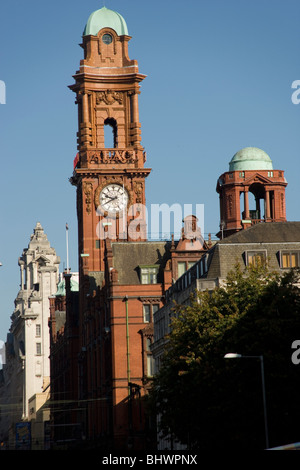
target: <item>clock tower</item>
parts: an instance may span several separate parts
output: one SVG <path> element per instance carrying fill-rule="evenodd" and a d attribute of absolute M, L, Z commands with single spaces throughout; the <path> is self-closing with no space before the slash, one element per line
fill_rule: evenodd
<path fill-rule="evenodd" d="M 82 48 L 85 56 L 80 62 L 80 66 L 74 77 L 76 83 L 69 87 L 76 95 L 76 103 L 78 107 L 78 153 L 74 162 L 74 171 L 70 182 L 77 187 L 77 204 L 80 269 L 85 265 L 85 272 L 104 272 L 104 261 L 105 241 L 108 237 L 112 241 L 146 241 L 145 206 L 145 179 L 152 170 L 145 168 L 146 154 L 141 144 L 141 126 L 139 120 L 139 110 L 138 99 L 140 92 L 140 82 L 146 77 L 139 72 L 137 61 L 128 57 L 128 43 L 130 39 L 126 23 L 121 15 L 104 7 L 90 15 L 83 34 Z M 107 130 L 111 137 L 110 143 L 107 142 Z"/>

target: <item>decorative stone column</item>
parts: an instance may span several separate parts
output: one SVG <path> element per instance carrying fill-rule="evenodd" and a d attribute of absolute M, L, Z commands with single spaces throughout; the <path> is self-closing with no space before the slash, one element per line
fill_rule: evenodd
<path fill-rule="evenodd" d="M 267 188 L 265 191 L 265 217 L 266 219 L 270 219 L 270 196 L 269 191 Z"/>
<path fill-rule="evenodd" d="M 244 205 L 245 219 L 249 219 L 250 218 L 249 209 L 249 190 L 248 186 L 247 189 L 245 186 L 244 193 Z"/>
<path fill-rule="evenodd" d="M 82 121 L 80 124 L 80 144 L 84 146 L 85 147 L 92 144 L 92 132 L 90 120 L 89 103 L 89 94 L 86 92 L 81 92 L 82 106 Z"/>

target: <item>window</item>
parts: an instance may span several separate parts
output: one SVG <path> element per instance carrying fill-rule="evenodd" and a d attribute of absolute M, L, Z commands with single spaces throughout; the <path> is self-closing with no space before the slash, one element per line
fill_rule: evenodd
<path fill-rule="evenodd" d="M 152 312 L 153 314 L 157 312 L 158 311 L 160 307 L 159 304 L 153 304 L 152 307 Z"/>
<path fill-rule="evenodd" d="M 153 340 L 153 338 L 151 337 L 146 337 L 146 358 L 147 366 L 146 364 L 147 371 L 147 373 L 146 371 L 148 377 L 152 377 L 154 374 L 154 370 L 155 362 L 151 351 L 151 347 Z"/>
<path fill-rule="evenodd" d="M 252 266 L 256 267 L 266 262 L 266 252 L 264 251 L 259 251 L 253 252 L 255 251 L 249 252 L 251 251 L 247 252 L 247 264 Z"/>
<path fill-rule="evenodd" d="M 107 33 L 103 35 L 102 38 L 103 43 L 107 45 L 111 44 L 113 39 L 111 35 Z"/>
<path fill-rule="evenodd" d="M 178 278 L 182 276 L 185 272 L 193 266 L 195 265 L 195 261 L 178 261 L 177 265 L 178 277 Z"/>
<path fill-rule="evenodd" d="M 41 355 L 41 343 L 36 343 L 36 355 Z"/>
<path fill-rule="evenodd" d="M 156 284 L 157 282 L 157 280 L 158 266 L 140 266 L 141 279 L 141 283 L 144 284 Z"/>
<path fill-rule="evenodd" d="M 184 262 L 178 262 L 177 266 L 178 268 L 178 278 L 182 276 L 185 273 L 186 269 L 186 263 Z"/>
<path fill-rule="evenodd" d="M 117 123 L 115 119 L 111 118 L 107 118 L 104 122 L 104 136 L 105 148 L 117 148 Z"/>
<path fill-rule="evenodd" d="M 146 323 L 152 322 L 153 320 L 153 314 L 158 311 L 160 307 L 159 304 L 143 304 L 143 321 Z"/>
<path fill-rule="evenodd" d="M 38 324 L 36 326 L 36 337 L 40 337 L 41 335 L 41 326 L 42 325 Z"/>
<path fill-rule="evenodd" d="M 283 269 L 299 267 L 299 252 L 295 251 L 297 252 L 282 252 L 281 255 L 281 266 Z"/>
<path fill-rule="evenodd" d="M 152 377 L 154 374 L 154 360 L 153 356 L 148 354 L 147 357 L 147 375 L 148 377 Z"/>
<path fill-rule="evenodd" d="M 150 312 L 150 306 L 151 308 L 150 304 L 143 304 L 143 318 L 144 322 L 150 322 L 151 315 Z"/>
<path fill-rule="evenodd" d="M 141 335 L 142 343 L 142 360 L 143 376 L 144 378 L 153 376 L 154 375 L 155 363 L 152 352 L 151 347 L 153 343 L 153 334 L 149 333 L 149 329 L 147 327 L 142 330 L 138 331 Z"/>

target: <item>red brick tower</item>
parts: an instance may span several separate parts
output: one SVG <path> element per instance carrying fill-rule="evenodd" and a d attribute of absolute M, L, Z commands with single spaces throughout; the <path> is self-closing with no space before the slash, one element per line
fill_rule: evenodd
<path fill-rule="evenodd" d="M 125 20 L 117 13 L 104 7 L 91 14 L 84 31 L 82 47 L 84 51 L 84 58 L 80 63 L 80 67 L 74 76 L 75 84 L 69 87 L 76 93 L 78 108 L 78 157 L 71 182 L 77 187 L 77 203 L 79 234 L 79 254 L 86 259 L 80 261 L 80 272 L 82 261 L 89 272 L 104 271 L 104 256 L 105 238 L 109 237 L 111 241 L 116 240 L 144 240 L 146 231 L 142 212 L 139 205 L 145 205 L 145 179 L 152 170 L 144 168 L 146 157 L 141 142 L 138 99 L 140 82 L 146 77 L 139 73 L 137 61 L 128 59 L 128 42 L 130 38 Z M 130 220 L 141 220 L 136 231 L 130 236 Z M 110 130 L 112 143 L 106 143 L 106 132 Z"/>
<path fill-rule="evenodd" d="M 104 7 L 91 14 L 84 31 L 82 44 L 84 57 L 74 77 L 76 83 L 69 88 L 76 93 L 78 108 L 78 153 L 71 182 L 77 189 L 78 242 L 79 246 L 79 322 L 78 381 L 79 395 L 87 410 L 79 412 L 78 420 L 89 442 L 101 440 L 101 445 L 112 445 L 116 448 L 131 446 L 133 431 L 144 426 L 140 406 L 133 406 L 142 388 L 143 369 L 142 340 L 140 331 L 151 322 L 145 323 L 143 315 L 143 303 L 140 299 L 141 293 L 157 300 L 159 306 L 162 295 L 162 285 L 146 286 L 146 295 L 144 285 L 133 287 L 129 284 L 139 283 L 135 265 L 131 266 L 132 262 L 136 262 L 137 266 L 157 262 L 157 246 L 152 249 L 152 258 L 143 252 L 147 249 L 145 218 L 145 180 L 151 170 L 144 167 L 146 157 L 141 141 L 138 100 L 140 83 L 146 76 L 139 73 L 137 61 L 128 59 L 128 43 L 130 39 L 125 21 L 120 14 Z M 107 143 L 106 129 L 110 129 L 111 143 Z M 132 272 L 137 276 L 132 280 Z"/>
<path fill-rule="evenodd" d="M 287 184 L 283 170 L 274 170 L 271 158 L 263 150 L 253 147 L 249 147 L 241 150 L 234 155 L 229 165 L 229 171 L 222 174 L 218 180 L 216 190 L 220 196 L 220 231 L 218 235 L 220 239 L 259 222 L 286 222 L 285 191 Z"/>
<path fill-rule="evenodd" d="M 84 57 L 75 76 L 75 84 L 70 87 L 77 97 L 79 122 L 78 149 L 72 182 L 77 187 L 77 203 L 79 246 L 79 293 L 77 370 L 78 374 L 78 399 L 79 405 L 77 421 L 88 445 L 105 449 L 124 450 L 141 450 L 151 447 L 155 441 L 155 431 L 144 407 L 144 401 L 153 372 L 153 359 L 151 349 L 154 334 L 153 317 L 156 311 L 162 307 L 166 290 L 170 287 L 176 271 L 176 277 L 203 255 L 208 249 L 196 227 L 196 219 L 192 217 L 185 219 L 185 230 L 178 244 L 162 241 L 146 241 L 145 220 L 145 180 L 151 170 L 145 167 L 145 152 L 141 145 L 141 135 L 138 106 L 139 84 L 146 76 L 139 74 L 137 62 L 128 58 L 128 45 L 129 37 L 125 21 L 119 14 L 104 7 L 92 13 L 87 23 L 83 36 Z M 105 131 L 106 127 L 112 130 L 113 143 L 107 145 Z"/>

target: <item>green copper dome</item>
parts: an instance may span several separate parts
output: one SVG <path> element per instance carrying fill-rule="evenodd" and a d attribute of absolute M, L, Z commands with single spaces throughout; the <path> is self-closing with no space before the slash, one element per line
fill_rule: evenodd
<path fill-rule="evenodd" d="M 91 14 L 88 20 L 84 31 L 83 36 L 92 35 L 96 36 L 101 29 L 106 27 L 111 28 L 120 36 L 123 35 L 128 35 L 127 25 L 123 17 L 118 13 L 105 7 L 97 10 Z"/>
<path fill-rule="evenodd" d="M 229 164 L 229 171 L 235 171 L 258 170 L 273 170 L 273 166 L 272 161 L 266 152 L 258 148 L 254 147 L 247 147 L 242 149 L 235 154 L 231 160 Z"/>

